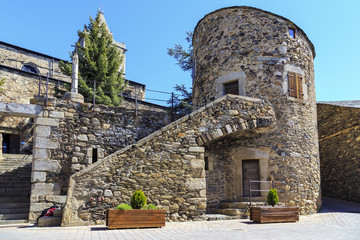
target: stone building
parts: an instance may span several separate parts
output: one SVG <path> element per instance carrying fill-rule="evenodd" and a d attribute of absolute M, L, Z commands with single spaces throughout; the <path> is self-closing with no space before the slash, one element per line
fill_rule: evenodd
<path fill-rule="evenodd" d="M 249 196 L 249 179 L 265 181 L 272 179 L 286 182 L 284 192 L 280 193 L 280 200 L 287 204 L 300 206 L 301 213 L 314 213 L 321 207 L 320 172 L 317 127 L 313 60 L 315 56 L 314 46 L 303 31 L 288 19 L 262 10 L 249 7 L 231 7 L 218 10 L 208 14 L 197 24 L 193 35 L 194 61 L 193 101 L 196 109 L 226 94 L 233 94 L 261 99 L 271 103 L 276 116 L 276 125 L 266 131 L 248 133 L 223 139 L 205 146 L 207 193 L 207 203 L 215 206 L 223 202 L 231 202 L 244 201 L 244 197 Z M 264 183 L 252 185 L 253 189 L 268 190 L 269 186 Z M 265 192 L 254 192 L 252 196 L 267 196 Z"/>
<path fill-rule="evenodd" d="M 315 54 L 314 47 L 303 31 L 288 19 L 259 9 L 248 7 L 230 7 L 211 12 L 199 21 L 195 29 L 193 41 L 194 53 L 194 71 L 193 94 L 194 112 L 170 124 L 167 109 L 141 102 L 141 107 L 131 104 L 122 108 L 113 108 L 59 100 L 46 104 L 39 102 L 28 104 L 0 103 L 0 114 L 34 118 L 34 151 L 32 163 L 31 190 L 29 220 L 34 221 L 43 209 L 54 204 L 60 204 L 64 209 L 61 222 L 63 226 L 105 223 L 106 209 L 128 201 L 135 190 L 144 190 L 149 202 L 166 209 L 167 221 L 207 220 L 206 212 L 220 212 L 239 215 L 247 214 L 240 209 L 248 207 L 250 187 L 249 180 L 264 181 L 251 185 L 252 189 L 264 191 L 252 193 L 253 201 L 263 201 L 270 186 L 265 181 L 279 181 L 280 201 L 285 204 L 299 206 L 302 214 L 315 212 L 321 207 L 320 176 L 313 61 Z"/>
<path fill-rule="evenodd" d="M 318 102 L 317 106 L 318 112 L 319 140 L 321 163 L 321 186 L 323 196 L 338 199 L 356 202 L 360 202 L 360 113 L 360 100 L 356 101 Z"/>
<path fill-rule="evenodd" d="M 48 88 L 48 98 L 56 96 L 61 97 L 55 90 L 56 87 L 62 90 L 67 89 L 63 86 L 71 83 L 71 77 L 64 74 L 60 71 L 59 64 L 60 61 L 67 62 L 58 58 L 0 41 L 0 79 L 5 79 L 4 85 L 1 88 L 5 90 L 0 92 L 0 102 L 30 103 L 34 96 L 45 96 Z M 4 136 L 5 152 L 10 153 L 31 153 L 31 130 L 33 121 L 29 118 L 17 117 L 7 117 L 5 116 L 0 118 L 0 131 Z M 124 99 L 123 106 L 133 103 L 135 98 L 140 101 L 145 101 L 145 85 L 134 81 L 128 80 L 128 87 L 123 93 Z M 119 49 L 124 60 L 121 69 L 125 72 L 125 53 L 126 51 L 125 44 L 114 41 L 114 43 Z M 103 14 L 100 13 L 101 20 L 105 25 L 107 30 L 110 32 Z M 92 102 L 92 99 L 87 99 L 86 102 Z"/>

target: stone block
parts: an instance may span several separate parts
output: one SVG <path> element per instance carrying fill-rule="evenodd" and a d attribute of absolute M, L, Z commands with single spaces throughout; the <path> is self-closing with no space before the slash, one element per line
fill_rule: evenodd
<path fill-rule="evenodd" d="M 38 137 L 45 137 L 45 138 L 50 136 L 51 132 L 51 127 L 49 126 L 42 126 L 40 125 L 35 127 L 35 136 Z"/>
<path fill-rule="evenodd" d="M 186 180 L 185 187 L 190 190 L 201 190 L 206 189 L 206 183 L 205 178 L 190 178 Z"/>
<path fill-rule="evenodd" d="M 57 172 L 61 167 L 57 160 L 35 160 L 33 161 L 32 170 L 34 171 L 38 171 L 53 172 Z"/>
<path fill-rule="evenodd" d="M 32 189 L 31 194 L 34 195 L 40 196 L 53 195 L 59 195 L 60 193 L 60 188 L 59 184 L 55 183 L 33 183 L 32 185 Z"/>
<path fill-rule="evenodd" d="M 53 207 L 53 203 L 31 203 L 30 208 L 30 212 L 40 212 L 51 207 L 52 205 Z"/>
<path fill-rule="evenodd" d="M 33 171 L 31 174 L 31 182 L 45 182 L 46 180 L 46 172 L 37 172 Z"/>
<path fill-rule="evenodd" d="M 11 103 L 0 103 L 0 112 L 6 113 L 7 114 L 11 114 L 11 116 L 26 117 L 32 117 L 41 116 L 43 111 L 42 107 L 38 105 L 29 104 Z"/>
<path fill-rule="evenodd" d="M 48 118 L 38 117 L 39 118 L 35 118 L 35 125 L 52 126 L 59 126 L 59 120 L 57 119 Z"/>
<path fill-rule="evenodd" d="M 51 156 L 50 151 L 47 149 L 34 147 L 33 152 L 33 158 L 36 159 L 49 159 Z"/>
<path fill-rule="evenodd" d="M 39 218 L 38 223 L 38 227 L 44 227 L 57 226 L 61 226 L 62 217 L 48 216 L 44 217 Z"/>
<path fill-rule="evenodd" d="M 204 153 L 205 152 L 205 148 L 203 147 L 190 147 L 189 150 L 189 152 L 191 152 Z"/>
<path fill-rule="evenodd" d="M 62 217 L 63 209 L 55 209 L 54 213 L 53 214 L 54 217 Z"/>
<path fill-rule="evenodd" d="M 49 113 L 49 117 L 52 118 L 64 119 L 64 112 L 52 111 Z"/>
<path fill-rule="evenodd" d="M 107 197 L 113 197 L 113 194 L 111 190 L 107 189 L 108 190 L 104 190 L 104 196 Z"/>
<path fill-rule="evenodd" d="M 194 168 L 204 168 L 205 162 L 204 164 L 204 160 L 198 159 L 191 159 L 190 162 L 191 167 Z"/>
<path fill-rule="evenodd" d="M 47 201 L 59 204 L 65 204 L 67 196 L 65 195 L 47 195 L 45 198 Z"/>
<path fill-rule="evenodd" d="M 37 137 L 36 136 L 35 141 L 34 147 L 39 148 L 56 149 L 58 148 L 58 142 L 53 141 L 48 138 L 41 137 Z"/>
<path fill-rule="evenodd" d="M 87 135 L 81 134 L 77 136 L 77 139 L 80 141 L 87 142 L 88 140 L 88 139 Z"/>

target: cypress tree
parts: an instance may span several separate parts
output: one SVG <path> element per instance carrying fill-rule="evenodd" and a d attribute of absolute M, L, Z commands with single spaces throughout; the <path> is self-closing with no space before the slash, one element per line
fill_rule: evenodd
<path fill-rule="evenodd" d="M 123 57 L 120 55 L 120 51 L 114 43 L 112 34 L 108 30 L 106 25 L 101 20 L 100 16 L 101 12 L 98 11 L 96 18 L 94 19 L 90 16 L 90 23 L 84 26 L 84 30 L 77 33 L 81 40 L 77 43 L 77 47 L 79 58 L 79 92 L 83 95 L 85 99 L 92 99 L 93 95 L 94 81 L 96 81 L 96 89 L 95 93 L 96 103 L 116 106 L 120 104 L 122 100 L 121 94 L 126 88 L 126 84 L 123 71 L 120 71 L 123 61 Z M 67 64 L 61 64 L 62 71 L 71 75 L 71 66 L 64 66 Z"/>

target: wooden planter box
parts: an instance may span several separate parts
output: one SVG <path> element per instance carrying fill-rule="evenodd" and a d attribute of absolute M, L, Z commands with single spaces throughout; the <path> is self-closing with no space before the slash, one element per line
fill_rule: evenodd
<path fill-rule="evenodd" d="M 299 220 L 299 211 L 298 207 L 281 207 L 261 206 L 259 207 L 251 207 L 250 210 L 250 220 L 253 220 L 254 222 L 265 223 L 288 222 L 295 222 Z"/>
<path fill-rule="evenodd" d="M 142 209 L 124 210 L 108 209 L 107 214 L 107 220 L 106 224 L 109 229 L 124 228 L 139 228 L 156 227 L 160 227 L 165 226 L 165 209 L 154 209 L 144 210 Z"/>

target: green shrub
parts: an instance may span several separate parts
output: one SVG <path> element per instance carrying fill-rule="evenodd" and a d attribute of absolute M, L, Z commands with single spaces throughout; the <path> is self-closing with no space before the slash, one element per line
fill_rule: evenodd
<path fill-rule="evenodd" d="M 152 204 L 149 204 L 145 206 L 144 209 L 158 209 L 156 206 Z"/>
<path fill-rule="evenodd" d="M 277 191 L 274 187 L 274 189 L 270 189 L 270 190 L 267 197 L 267 203 L 270 205 L 274 206 L 279 202 L 278 193 L 277 195 Z"/>
<path fill-rule="evenodd" d="M 130 204 L 133 209 L 140 209 L 144 207 L 146 205 L 147 201 L 145 194 L 141 191 L 136 191 L 133 195 L 131 199 L 131 200 Z"/>
<path fill-rule="evenodd" d="M 129 205 L 124 203 L 123 204 L 119 204 L 115 209 L 122 210 L 130 210 L 133 208 Z"/>

